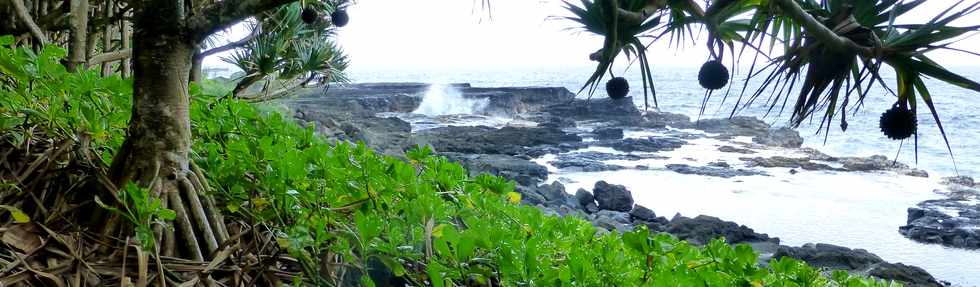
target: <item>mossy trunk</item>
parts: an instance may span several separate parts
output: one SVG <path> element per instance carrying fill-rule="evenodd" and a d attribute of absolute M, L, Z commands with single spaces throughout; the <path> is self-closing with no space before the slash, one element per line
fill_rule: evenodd
<path fill-rule="evenodd" d="M 210 199 L 201 194 L 207 189 L 204 178 L 199 172 L 193 171 L 189 155 L 192 142 L 188 85 L 191 62 L 196 49 L 193 38 L 183 33 L 174 17 L 180 14 L 167 11 L 155 11 L 142 15 L 134 24 L 133 51 L 133 70 L 134 84 L 132 112 L 127 138 L 113 160 L 111 170 L 112 179 L 119 187 L 130 182 L 150 189 L 153 195 L 160 198 L 165 206 L 175 211 L 178 217 L 172 223 L 174 227 L 157 229 L 162 255 L 202 260 L 217 248 L 218 243 L 228 238 L 222 219 Z"/>

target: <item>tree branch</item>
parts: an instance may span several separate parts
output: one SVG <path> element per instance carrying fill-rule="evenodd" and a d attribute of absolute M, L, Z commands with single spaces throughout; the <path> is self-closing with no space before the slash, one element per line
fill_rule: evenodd
<path fill-rule="evenodd" d="M 256 38 L 261 32 L 261 23 L 258 23 L 248 36 L 237 41 L 226 44 L 226 45 L 210 49 L 206 51 L 201 52 L 197 57 L 204 58 L 215 54 L 234 49 L 239 48 L 244 46 Z"/>
<path fill-rule="evenodd" d="M 789 16 L 800 22 L 802 26 L 806 29 L 807 34 L 813 36 L 834 49 L 843 51 L 850 50 L 867 57 L 874 57 L 875 52 L 873 48 L 859 45 L 848 38 L 838 35 L 829 28 L 825 26 L 818 20 L 808 13 L 794 0 L 772 0 Z"/>
<path fill-rule="evenodd" d="M 30 15 L 23 1 L 21 0 L 11 0 L 12 4 L 17 15 L 24 23 L 29 29 L 33 37 L 38 40 L 42 44 L 47 44 L 48 40 L 44 33 L 33 20 Z"/>
<path fill-rule="evenodd" d="M 93 67 L 102 63 L 116 61 L 126 59 L 132 57 L 132 49 L 125 49 L 116 51 L 99 54 L 92 57 L 87 63 L 86 67 Z"/>
<path fill-rule="evenodd" d="M 624 23 L 637 24 L 641 24 L 647 20 L 651 16 L 658 11 L 666 7 L 666 1 L 662 0 L 650 0 L 646 6 L 639 11 L 630 11 L 625 9 L 619 8 L 617 10 L 618 16 Z"/>
<path fill-rule="evenodd" d="M 247 18 L 268 10 L 297 1 L 298 0 L 224 0 L 201 8 L 200 12 L 191 16 L 186 20 L 187 26 L 198 40 L 202 39 L 216 32 L 227 28 Z"/>

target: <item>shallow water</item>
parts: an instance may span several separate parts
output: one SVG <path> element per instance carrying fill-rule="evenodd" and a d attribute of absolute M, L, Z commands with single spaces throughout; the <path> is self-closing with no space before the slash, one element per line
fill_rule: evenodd
<path fill-rule="evenodd" d="M 535 160 L 549 167 L 551 174 L 549 180 L 562 182 L 570 192 L 582 187 L 590 191 L 597 180 L 626 185 L 631 191 L 637 204 L 643 205 L 668 218 L 677 213 L 691 217 L 702 214 L 714 216 L 748 226 L 759 232 L 779 237 L 783 244 L 797 246 L 807 243 L 825 243 L 866 249 L 891 262 L 900 262 L 922 267 L 938 278 L 952 282 L 959 286 L 980 286 L 980 252 L 918 243 L 901 236 L 897 231 L 898 227 L 905 224 L 906 208 L 926 199 L 941 198 L 933 190 L 942 188 L 935 179 L 904 176 L 889 172 L 849 172 L 807 171 L 791 174 L 787 168 L 763 168 L 770 176 L 749 176 L 726 178 L 679 174 L 663 168 L 667 164 L 687 164 L 699 166 L 718 160 L 724 160 L 736 168 L 744 167 L 736 158 L 743 155 L 718 152 L 716 147 L 730 143 L 712 139 L 697 139 L 674 151 L 657 153 L 671 158 L 634 161 L 611 161 L 607 162 L 626 166 L 647 165 L 651 170 L 625 170 L 606 172 L 562 172 L 546 163 L 555 156 L 551 155 Z M 801 156 L 793 151 L 777 149 L 763 151 L 750 156 Z M 610 152 L 606 149 L 589 148 L 595 151 Z"/>

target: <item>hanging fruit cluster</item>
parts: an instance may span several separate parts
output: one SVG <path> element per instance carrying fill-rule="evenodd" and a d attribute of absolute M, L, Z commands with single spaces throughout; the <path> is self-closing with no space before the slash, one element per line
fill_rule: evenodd
<path fill-rule="evenodd" d="M 895 104 L 894 106 L 883 113 L 880 118 L 879 126 L 884 135 L 890 139 L 897 140 L 907 139 L 917 132 L 917 119 L 915 113 L 908 109 L 907 105 Z"/>
<path fill-rule="evenodd" d="M 728 69 L 722 64 L 720 60 L 717 59 L 711 60 L 703 64 L 699 71 L 698 78 L 699 84 L 704 88 L 710 90 L 715 90 L 720 89 L 726 86 L 729 80 L 730 76 Z"/>
<path fill-rule="evenodd" d="M 628 95 L 629 91 L 629 86 L 628 82 L 625 78 L 621 77 L 615 77 L 606 82 L 606 87 L 607 95 L 613 99 L 620 99 L 624 98 Z"/>

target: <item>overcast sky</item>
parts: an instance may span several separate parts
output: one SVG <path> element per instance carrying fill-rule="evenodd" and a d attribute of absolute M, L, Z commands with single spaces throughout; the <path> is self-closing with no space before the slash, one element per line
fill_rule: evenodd
<path fill-rule="evenodd" d="M 481 8 L 482 0 L 358 0 L 349 10 L 351 23 L 340 30 L 337 40 L 350 56 L 353 70 L 413 70 L 548 69 L 589 67 L 593 64 L 587 60 L 588 54 L 601 47 L 601 38 L 569 28 L 576 28 L 575 23 L 562 19 L 548 19 L 554 16 L 568 16 L 560 0 L 492 0 L 490 9 Z M 705 60 L 706 51 L 703 45 L 682 50 L 666 47 L 666 42 L 654 46 L 649 54 L 654 66 L 698 66 Z M 932 0 L 923 5 L 902 22 L 921 22 L 929 19 L 957 1 L 951 0 Z M 948 52 L 936 52 L 931 55 L 941 63 L 955 65 L 975 65 L 980 57 Z M 973 37 L 959 43 L 957 47 L 973 51 L 980 51 L 980 37 Z M 957 23 L 961 25 L 980 25 L 980 12 Z M 220 59 L 212 57 L 206 63 L 219 63 Z M 705 38 L 701 35 L 699 43 Z"/>

